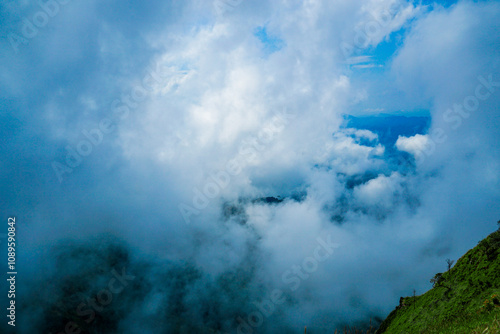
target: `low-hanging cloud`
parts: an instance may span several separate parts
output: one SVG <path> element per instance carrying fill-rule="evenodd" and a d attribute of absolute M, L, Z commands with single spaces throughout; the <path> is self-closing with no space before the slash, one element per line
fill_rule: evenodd
<path fill-rule="evenodd" d="M 382 320 L 396 304 L 399 296 L 427 290 L 429 277 L 444 268 L 444 257 L 457 258 L 493 229 L 500 215 L 499 72 L 498 50 L 500 5 L 493 1 L 461 1 L 447 8 L 394 0 L 233 2 L 131 2 L 131 9 L 114 2 L 68 2 L 28 44 L 19 45 L 16 54 L 7 38 L 1 45 L 2 126 L 2 212 L 15 217 L 18 228 L 19 293 L 18 332 L 64 333 L 79 328 L 84 332 L 129 333 L 249 333 L 296 332 L 306 326 L 316 332 L 326 332 L 347 324 L 364 325 Z M 346 126 L 345 115 L 380 106 L 381 96 L 400 99 L 383 105 L 402 107 L 393 111 L 430 109 L 430 128 L 424 133 L 404 134 L 389 144 L 376 130 Z M 10 34 L 22 29 L 23 19 L 41 8 L 9 6 L 2 8 Z M 54 168 L 54 161 L 64 165 L 69 146 L 77 152 L 81 141 L 100 140 L 70 171 Z M 138 89 L 156 68 L 173 70 L 176 79 L 161 81 L 142 98 Z M 369 27 L 366 44 L 355 39 Z M 256 29 L 265 29 L 268 39 L 256 37 Z M 378 49 L 389 45 L 396 49 L 388 55 Z M 379 61 L 383 66 L 352 66 Z M 119 108 L 127 108 L 126 117 L 117 117 Z M 271 48 L 272 41 L 280 41 L 280 48 Z M 99 128 L 103 136 L 89 137 Z"/>

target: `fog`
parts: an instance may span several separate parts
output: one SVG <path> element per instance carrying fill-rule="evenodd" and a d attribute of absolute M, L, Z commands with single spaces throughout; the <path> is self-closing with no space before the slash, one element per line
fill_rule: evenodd
<path fill-rule="evenodd" d="M 421 2 L 391 0 L 281 1 L 149 1 L 109 2 L 49 0 L 39 4 L 23 1 L 0 5 L 2 33 L 0 72 L 1 98 L 1 211 L 4 218 L 16 216 L 17 254 L 16 333 L 298 333 L 306 326 L 313 333 L 326 333 L 346 325 L 366 326 L 383 320 L 403 296 L 423 293 L 431 287 L 429 279 L 446 268 L 445 258 L 457 259 L 493 230 L 500 216 L 500 68 L 500 4 L 495 1 Z M 13 331 L 4 321 L 2 331 Z M 8 240 L 0 235 L 3 249 Z"/>

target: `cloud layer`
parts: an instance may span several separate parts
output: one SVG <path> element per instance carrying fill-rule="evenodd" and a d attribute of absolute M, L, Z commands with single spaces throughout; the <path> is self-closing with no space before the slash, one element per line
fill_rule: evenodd
<path fill-rule="evenodd" d="M 26 2 L 8 2 L 0 8 L 3 19 L 0 68 L 2 135 L 1 189 L 3 217 L 15 216 L 18 223 L 19 300 L 19 332 L 62 332 L 66 326 L 111 333 L 268 332 L 296 332 L 306 325 L 319 334 L 346 324 L 364 324 L 384 318 L 402 296 L 426 291 L 429 278 L 445 268 L 444 258 L 457 258 L 492 230 L 500 215 L 500 141 L 499 4 L 494 1 L 461 1 L 450 6 L 393 0 L 247 2 L 243 1 L 130 2 L 60 1 L 47 1 L 47 8 Z M 345 115 L 372 115 L 379 112 L 412 116 L 425 110 L 431 121 L 425 133 L 403 133 L 390 143 L 395 134 L 346 125 Z"/>

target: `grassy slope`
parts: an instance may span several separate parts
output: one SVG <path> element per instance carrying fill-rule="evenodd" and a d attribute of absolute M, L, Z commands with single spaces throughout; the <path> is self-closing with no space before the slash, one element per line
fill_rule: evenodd
<path fill-rule="evenodd" d="M 491 234 L 458 260 L 455 266 L 449 271 L 443 274 L 444 280 L 426 293 L 415 298 L 407 296 L 404 300 L 405 306 L 396 308 L 381 325 L 377 333 L 477 333 L 500 333 L 500 303 L 498 298 L 491 298 L 495 294 L 500 295 L 500 230 Z M 486 308 L 484 304 L 487 299 L 491 301 Z"/>

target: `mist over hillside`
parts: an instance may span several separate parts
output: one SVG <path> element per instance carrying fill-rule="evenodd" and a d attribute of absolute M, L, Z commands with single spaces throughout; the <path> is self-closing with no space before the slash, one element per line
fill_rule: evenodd
<path fill-rule="evenodd" d="M 500 4 L 496 1 L 319 0 L 315 1 L 139 1 L 119 2 L 46 0 L 35 2 L 7 2 L 0 6 L 2 32 L 0 72 L 0 170 L 2 219 L 15 218 L 16 294 L 0 298 L 5 308 L 15 299 L 16 326 L 0 321 L 1 333 L 298 333 L 329 333 L 343 326 L 377 324 L 389 314 L 399 297 L 430 290 L 429 277 L 442 270 L 444 258 L 457 258 L 491 232 L 500 214 L 500 54 Z M 0 230 L 1 255 L 9 259 L 8 231 Z M 0 287 L 6 293 L 13 285 L 4 279 Z"/>

